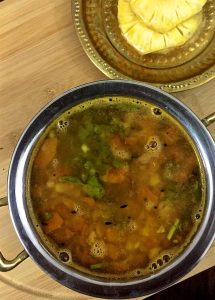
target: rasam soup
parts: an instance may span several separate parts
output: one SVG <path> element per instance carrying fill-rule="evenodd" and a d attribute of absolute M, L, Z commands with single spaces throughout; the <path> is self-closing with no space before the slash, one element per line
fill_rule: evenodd
<path fill-rule="evenodd" d="M 153 272 L 164 266 L 182 251 L 189 242 L 196 230 L 203 214 L 203 199 L 202 180 L 198 159 L 190 138 L 184 129 L 171 117 L 161 109 L 143 101 L 112 97 L 94 100 L 76 106 L 66 112 L 51 124 L 41 139 L 39 146 L 35 149 L 30 178 L 32 206 L 33 213 L 36 217 L 36 227 L 43 240 L 47 242 L 53 254 L 69 266 L 102 276 L 107 276 L 112 278 L 133 277 Z"/>

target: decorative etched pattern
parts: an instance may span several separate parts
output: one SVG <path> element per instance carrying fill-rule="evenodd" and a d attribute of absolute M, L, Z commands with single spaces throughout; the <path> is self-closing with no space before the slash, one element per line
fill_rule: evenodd
<path fill-rule="evenodd" d="M 121 36 L 117 21 L 117 0 L 76 0 L 72 1 L 75 26 L 82 45 L 87 54 L 94 64 L 104 73 L 109 77 L 113 79 L 132 79 L 141 81 L 155 85 L 166 91 L 173 92 L 189 89 L 202 84 L 215 77 L 215 0 L 208 0 L 204 10 L 204 21 L 202 26 L 194 39 L 176 51 L 172 51 L 164 55 L 153 54 L 142 56 L 126 43 Z"/>

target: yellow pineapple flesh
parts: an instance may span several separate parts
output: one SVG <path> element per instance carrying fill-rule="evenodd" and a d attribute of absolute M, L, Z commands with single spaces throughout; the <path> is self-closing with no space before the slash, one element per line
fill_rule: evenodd
<path fill-rule="evenodd" d="M 125 33 L 130 29 L 136 24 L 137 24 L 138 20 L 137 16 L 132 12 L 130 5 L 130 0 L 119 0 L 118 3 L 118 19 L 120 28 L 123 33 Z"/>
<path fill-rule="evenodd" d="M 142 54 L 144 54 L 161 51 L 174 47 L 177 47 L 182 45 L 190 39 L 196 31 L 200 24 L 202 20 L 202 11 L 194 15 L 182 22 L 177 25 L 172 29 L 164 33 L 162 33 L 153 29 L 144 22 L 143 22 L 139 15 L 144 12 L 141 9 L 139 6 L 139 14 L 137 16 L 132 9 L 132 3 L 136 2 L 133 0 L 118 0 L 118 18 L 119 26 L 121 30 L 123 36 L 129 44 Z M 153 3 L 161 2 L 165 0 L 151 0 L 152 4 Z M 147 0 L 143 0 L 140 2 L 150 2 Z M 190 2 L 194 3 L 198 1 L 191 0 Z M 180 2 L 186 2 L 185 0 L 181 0 Z M 172 0 L 172 2 L 177 2 L 176 0 Z M 203 0 L 199 0 L 202 4 Z M 152 23 L 152 16 L 150 20 Z M 167 19 L 166 19 L 168 24 L 168 17 Z M 165 2 L 169 2 L 168 0 Z"/>
<path fill-rule="evenodd" d="M 136 23 L 133 27 L 124 34 L 124 36 L 128 43 L 130 44 L 140 52 L 143 54 L 154 52 L 174 47 L 177 47 L 183 44 L 193 35 L 201 21 L 202 16 L 201 12 L 181 24 L 175 28 L 164 34 L 156 32 L 150 29 L 141 22 Z"/>
<path fill-rule="evenodd" d="M 171 30 L 194 15 L 200 12 L 207 0 L 131 0 L 129 2 L 132 10 L 146 25 L 155 31 L 165 33 Z"/>

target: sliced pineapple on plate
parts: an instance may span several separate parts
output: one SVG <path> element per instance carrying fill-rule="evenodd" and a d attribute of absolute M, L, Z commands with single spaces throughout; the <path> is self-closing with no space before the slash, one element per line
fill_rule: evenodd
<path fill-rule="evenodd" d="M 186 41 L 192 37 L 201 22 L 202 18 L 202 12 L 197 14 L 168 32 L 163 34 L 150 29 L 142 22 L 137 23 L 125 33 L 123 35 L 129 44 L 142 54 L 148 54 L 146 53 L 156 52 L 164 49 L 168 49 L 173 47 L 177 47 L 183 45 Z"/>
<path fill-rule="evenodd" d="M 136 24 L 138 23 L 138 19 L 136 15 L 132 12 L 130 5 L 130 0 L 119 0 L 118 3 L 118 19 L 120 28 L 123 33 L 125 33 L 130 29 Z"/>
<path fill-rule="evenodd" d="M 181 23 L 190 18 L 201 11 L 203 7 L 207 0 L 131 0 L 128 1 L 133 12 L 149 27 L 154 30 L 158 32 L 164 33 L 169 31 L 177 26 Z"/>

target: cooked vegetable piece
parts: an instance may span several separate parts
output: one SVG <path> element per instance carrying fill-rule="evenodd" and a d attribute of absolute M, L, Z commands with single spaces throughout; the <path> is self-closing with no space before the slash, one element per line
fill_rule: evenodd
<path fill-rule="evenodd" d="M 46 168 L 49 163 L 53 160 L 56 154 L 58 140 L 54 137 L 55 138 L 49 138 L 45 140 L 41 147 L 41 149 L 36 158 L 35 163 L 39 168 Z"/>
<path fill-rule="evenodd" d="M 45 231 L 46 233 L 50 233 L 61 227 L 63 224 L 63 220 L 60 215 L 56 212 L 54 212 L 52 218 L 49 219 L 46 228 L 45 226 Z"/>
<path fill-rule="evenodd" d="M 122 168 L 113 169 L 109 169 L 102 177 L 102 181 L 107 183 L 116 184 L 124 182 L 126 180 L 128 172 L 128 169 L 126 167 L 122 167 Z"/>
<path fill-rule="evenodd" d="M 43 216 L 41 217 L 43 221 L 49 221 L 53 216 L 54 215 L 50 212 L 45 212 L 41 215 Z"/>
<path fill-rule="evenodd" d="M 113 137 L 111 143 L 111 149 L 114 157 L 123 160 L 129 160 L 131 158 L 131 154 L 130 153 L 126 148 L 126 146 L 120 138 L 120 137 L 116 135 L 116 136 Z"/>
<path fill-rule="evenodd" d="M 88 146 L 86 144 L 82 144 L 81 149 L 84 153 L 86 153 L 90 150 Z"/>

